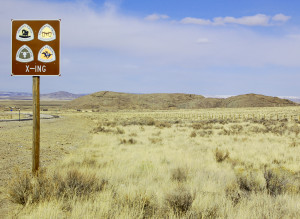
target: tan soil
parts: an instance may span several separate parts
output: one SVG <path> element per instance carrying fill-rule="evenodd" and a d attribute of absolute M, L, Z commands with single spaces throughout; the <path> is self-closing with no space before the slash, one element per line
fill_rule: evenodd
<path fill-rule="evenodd" d="M 0 122 L 0 183 L 0 218 L 5 218 L 7 214 L 14 206 L 7 198 L 7 185 L 14 174 L 16 168 L 30 172 L 31 171 L 32 157 L 31 151 L 32 147 L 32 121 L 24 121 L 22 122 Z M 40 164 L 41 168 L 45 167 L 52 163 L 61 159 L 67 154 L 76 149 L 79 145 L 84 144 L 88 141 L 90 128 L 89 123 L 86 119 L 81 118 L 63 117 L 63 118 L 47 120 L 41 120 L 41 133 Z"/>

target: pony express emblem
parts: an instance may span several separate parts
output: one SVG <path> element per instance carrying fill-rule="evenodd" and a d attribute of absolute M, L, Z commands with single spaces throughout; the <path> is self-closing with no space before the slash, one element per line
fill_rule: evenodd
<path fill-rule="evenodd" d="M 46 46 L 43 46 L 40 50 L 38 54 L 38 60 L 42 62 L 52 62 L 56 60 L 55 52 L 54 51 L 49 45 L 44 45 Z"/>
<path fill-rule="evenodd" d="M 20 62 L 30 62 L 34 60 L 33 52 L 32 51 L 28 46 L 24 45 L 22 47 L 21 46 L 17 52 L 16 56 L 16 60 Z"/>
<path fill-rule="evenodd" d="M 38 35 L 38 39 L 42 41 L 51 41 L 56 39 L 56 34 L 54 28 L 48 24 L 46 24 L 40 28 Z"/>
<path fill-rule="evenodd" d="M 17 31 L 16 38 L 17 40 L 22 41 L 29 41 L 34 39 L 34 34 L 32 28 L 28 25 L 27 24 L 23 24 Z"/>

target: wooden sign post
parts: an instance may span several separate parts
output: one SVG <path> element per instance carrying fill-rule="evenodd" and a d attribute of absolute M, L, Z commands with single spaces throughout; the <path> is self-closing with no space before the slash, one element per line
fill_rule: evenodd
<path fill-rule="evenodd" d="M 40 77 L 38 76 L 33 76 L 33 86 L 32 90 L 33 100 L 33 137 L 32 156 L 32 172 L 36 174 L 39 168 L 40 144 Z"/>
<path fill-rule="evenodd" d="M 33 136 L 32 159 L 32 172 L 36 175 L 39 169 L 40 157 L 40 76 L 45 75 L 55 75 L 60 76 L 60 20 L 12 20 L 12 61 L 12 76 L 17 75 L 33 76 L 33 86 L 32 90 L 33 100 Z"/>

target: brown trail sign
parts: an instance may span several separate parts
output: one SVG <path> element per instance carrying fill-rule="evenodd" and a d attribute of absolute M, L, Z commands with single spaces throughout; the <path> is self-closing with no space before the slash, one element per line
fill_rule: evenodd
<path fill-rule="evenodd" d="M 60 20 L 12 20 L 12 75 L 29 75 L 33 76 L 50 75 L 60 75 Z"/>
<path fill-rule="evenodd" d="M 39 168 L 40 142 L 40 76 L 47 75 L 60 75 L 60 20 L 11 20 L 12 40 L 12 52 L 11 56 L 12 72 L 11 71 L 12 76 L 21 75 L 33 76 L 33 136 L 32 159 L 32 171 L 35 175 Z"/>

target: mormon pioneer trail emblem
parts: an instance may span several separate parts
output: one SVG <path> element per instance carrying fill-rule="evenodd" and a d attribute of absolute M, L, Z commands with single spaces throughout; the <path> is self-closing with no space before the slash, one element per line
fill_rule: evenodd
<path fill-rule="evenodd" d="M 30 62 L 34 60 L 33 52 L 32 51 L 28 46 L 24 45 L 22 47 L 21 46 L 17 52 L 16 56 L 16 60 L 20 62 Z"/>
<path fill-rule="evenodd" d="M 56 34 L 54 29 L 49 24 L 45 24 L 44 27 L 43 25 L 39 31 L 38 35 L 38 39 L 42 41 L 51 41 L 56 39 Z"/>
<path fill-rule="evenodd" d="M 16 38 L 17 40 L 22 41 L 29 41 L 34 39 L 34 34 L 31 27 L 29 25 L 25 24 L 23 24 L 17 31 Z"/>
<path fill-rule="evenodd" d="M 41 48 L 38 54 L 38 60 L 42 62 L 52 62 L 56 60 L 54 59 L 56 59 L 54 50 L 50 47 L 50 46 L 46 45 L 45 46 Z"/>

